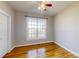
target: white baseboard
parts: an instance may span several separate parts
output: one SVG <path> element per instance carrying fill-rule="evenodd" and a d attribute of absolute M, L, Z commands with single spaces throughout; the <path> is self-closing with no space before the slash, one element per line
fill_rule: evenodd
<path fill-rule="evenodd" d="M 6 54 L 2 54 L 1 53 L 0 58 L 4 58 L 2 57 Z"/>
<path fill-rule="evenodd" d="M 38 44 L 49 43 L 54 41 L 46 41 L 48 42 L 44 42 L 36 43 L 27 44 L 21 45 L 15 45 L 15 47 L 19 47 L 23 46 L 34 45 Z"/>
<path fill-rule="evenodd" d="M 7 53 L 6 51 L 6 54 L 10 52 L 16 47 L 12 47 Z M 1 59 L 5 54 L 4 54 L 0 56 Z"/>
<path fill-rule="evenodd" d="M 8 53 L 12 51 L 15 47 L 15 46 L 11 48 L 8 52 Z"/>
<path fill-rule="evenodd" d="M 79 54 L 76 53 L 70 50 L 59 43 L 55 42 L 53 42 L 65 49 L 73 54 L 78 57 L 79 57 Z"/>
<path fill-rule="evenodd" d="M 49 43 L 53 41 L 48 41 L 46 42 L 36 43 L 28 44 L 20 45 L 16 45 L 9 50 L 8 53 L 12 51 L 15 47 L 19 47 L 24 46 L 33 45 L 45 43 Z"/>

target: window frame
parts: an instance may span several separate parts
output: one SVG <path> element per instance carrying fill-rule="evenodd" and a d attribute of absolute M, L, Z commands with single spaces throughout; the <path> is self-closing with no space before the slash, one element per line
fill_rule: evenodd
<path fill-rule="evenodd" d="M 40 40 L 38 37 L 39 33 L 38 35 L 38 29 L 37 27 L 36 39 L 29 39 L 28 36 L 28 19 L 27 21 L 28 16 L 27 18 L 26 16 L 26 39 L 29 40 Z M 49 19 L 43 18 L 33 17 L 29 17 L 30 18 L 36 18 L 37 20 L 40 19 L 45 19 L 46 25 L 46 27 L 45 32 L 46 30 L 45 34 L 46 32 L 45 37 L 46 38 L 41 38 L 43 39 L 47 39 L 47 20 Z M 36 22 L 38 23 L 38 21 Z M 37 25 L 38 28 L 38 24 Z"/>

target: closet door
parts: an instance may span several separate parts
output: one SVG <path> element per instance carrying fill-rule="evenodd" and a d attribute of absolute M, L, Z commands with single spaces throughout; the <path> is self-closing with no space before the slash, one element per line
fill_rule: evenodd
<path fill-rule="evenodd" d="M 7 53 L 8 49 L 8 45 L 7 42 L 8 44 L 8 40 L 7 37 L 8 39 L 7 35 L 8 37 L 7 32 L 7 21 L 8 19 L 6 15 L 2 13 L 0 13 L 0 57 L 1 57 Z"/>

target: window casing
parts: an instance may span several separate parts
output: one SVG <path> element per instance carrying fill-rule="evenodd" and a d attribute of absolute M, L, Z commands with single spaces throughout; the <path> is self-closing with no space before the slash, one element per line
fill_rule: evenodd
<path fill-rule="evenodd" d="M 27 30 L 26 28 L 27 32 L 27 40 L 31 40 L 40 39 L 46 39 L 47 35 L 47 19 L 37 18 L 30 17 L 26 17 L 27 22 L 26 20 Z"/>

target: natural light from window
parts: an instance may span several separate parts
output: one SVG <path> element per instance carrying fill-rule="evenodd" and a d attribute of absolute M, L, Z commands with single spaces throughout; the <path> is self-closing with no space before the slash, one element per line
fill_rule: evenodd
<path fill-rule="evenodd" d="M 26 20 L 27 28 L 27 38 L 28 40 L 41 39 L 46 39 L 46 32 L 47 34 L 46 29 L 47 25 L 46 27 L 47 23 L 46 20 L 48 19 L 36 18 L 30 17 L 26 17 L 27 22 Z"/>

